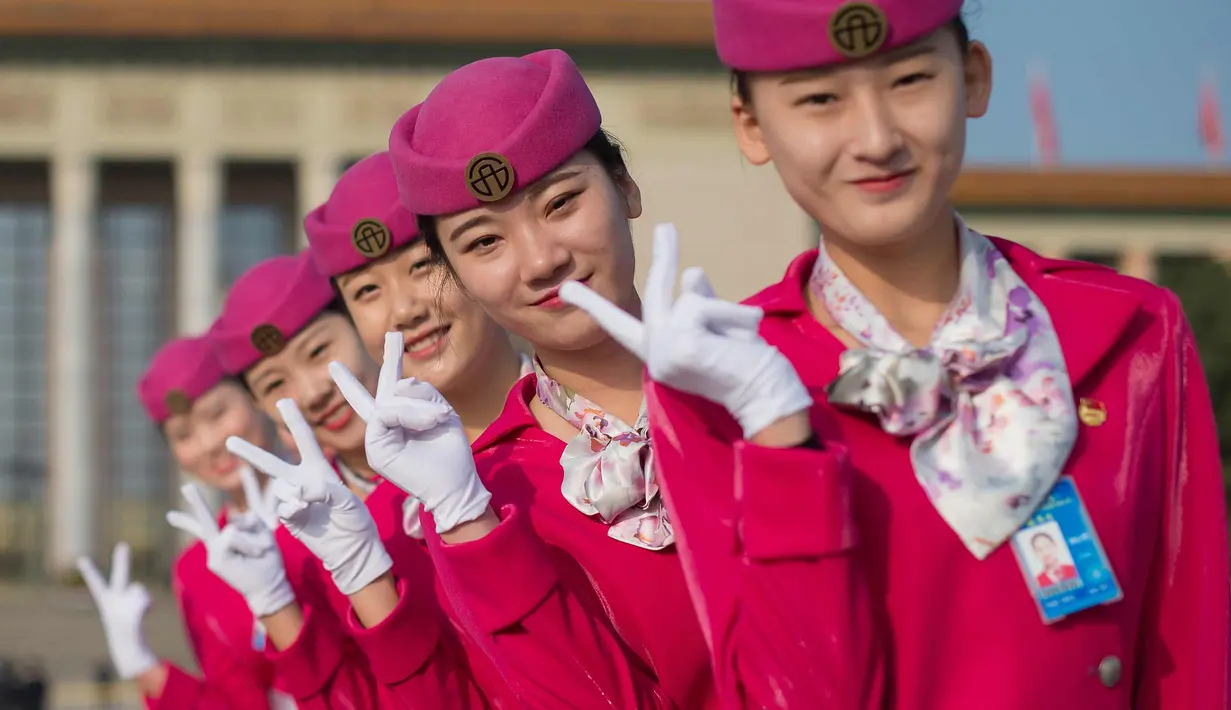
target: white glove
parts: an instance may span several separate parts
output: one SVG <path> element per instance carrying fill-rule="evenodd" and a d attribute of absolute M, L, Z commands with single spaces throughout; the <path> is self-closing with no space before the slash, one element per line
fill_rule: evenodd
<path fill-rule="evenodd" d="M 241 482 L 247 508 L 245 516 L 256 516 L 270 531 L 276 531 L 278 524 L 276 509 L 277 502 L 272 493 L 272 486 L 268 486 L 265 490 L 261 488 L 254 470 L 249 465 L 243 465 L 240 471 Z"/>
<path fill-rule="evenodd" d="M 364 504 L 342 483 L 321 449 L 311 429 L 293 400 L 281 399 L 276 406 L 293 438 L 302 461 L 295 466 L 236 436 L 229 437 L 226 444 L 229 451 L 272 477 L 270 492 L 277 501 L 276 512 L 283 525 L 315 555 L 332 575 L 335 585 L 343 594 L 350 595 L 360 591 L 391 568 L 392 562 L 380 538 L 375 522 Z"/>
<path fill-rule="evenodd" d="M 245 514 L 230 520 L 221 530 L 198 488 L 190 483 L 180 488 L 192 512 L 170 511 L 166 517 L 169 524 L 202 540 L 207 548 L 207 568 L 243 596 L 254 616 L 258 618 L 271 615 L 296 601 L 273 532 L 257 514 Z M 248 476 L 255 477 L 248 469 Z"/>
<path fill-rule="evenodd" d="M 677 234 L 673 224 L 660 224 L 655 227 L 653 256 L 643 293 L 643 323 L 578 282 L 567 282 L 560 287 L 560 298 L 586 311 L 606 332 L 645 362 L 652 380 L 723 405 L 740 423 L 747 440 L 778 420 L 809 408 L 813 402 L 797 373 L 786 357 L 757 334 L 763 312 L 758 308 L 718 300 L 703 271 L 695 266 L 683 272 L 680 298 L 674 299 L 678 260 Z"/>
<path fill-rule="evenodd" d="M 147 645 L 142 630 L 142 620 L 150 605 L 150 597 L 145 587 L 139 583 L 129 583 L 130 549 L 126 543 L 120 542 L 114 547 L 110 582 L 104 580 L 94 563 L 87 557 L 78 558 L 77 567 L 98 608 L 112 661 L 120 677 L 126 680 L 135 678 L 158 665 L 160 661 Z"/>
<path fill-rule="evenodd" d="M 386 334 L 384 357 L 374 398 L 342 363 L 330 362 L 329 371 L 340 390 L 357 414 L 367 422 L 365 438 L 368 462 L 376 472 L 421 502 L 425 510 L 433 514 L 438 532 L 447 532 L 461 524 L 479 518 L 489 506 L 491 496 L 478 477 L 469 441 L 455 410 L 431 384 L 412 378 L 401 380 L 403 338 L 399 332 Z"/>

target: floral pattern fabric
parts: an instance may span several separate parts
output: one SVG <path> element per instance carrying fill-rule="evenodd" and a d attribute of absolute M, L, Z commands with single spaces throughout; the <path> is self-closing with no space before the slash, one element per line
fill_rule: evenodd
<path fill-rule="evenodd" d="M 581 430 L 567 445 L 560 459 L 563 470 L 562 494 L 579 512 L 597 517 L 609 525 L 609 537 L 653 551 L 673 545 L 674 536 L 671 523 L 655 480 L 646 409 L 644 403 L 635 423 L 631 426 L 547 376 L 536 359 L 535 364 L 537 396 L 543 404 Z"/>
<path fill-rule="evenodd" d="M 809 285 L 814 296 L 840 327 L 865 346 L 842 353 L 839 376 L 828 386 L 829 401 L 875 414 L 886 433 L 913 438 L 909 452 L 916 477 L 941 516 L 975 557 L 982 560 L 1018 530 L 1045 499 L 1061 473 L 1076 439 L 1077 422 L 1072 390 L 1063 355 L 1048 312 L 990 241 L 958 221 L 962 254 L 958 294 L 935 327 L 929 347 L 917 349 L 907 342 L 826 256 L 823 243 Z"/>

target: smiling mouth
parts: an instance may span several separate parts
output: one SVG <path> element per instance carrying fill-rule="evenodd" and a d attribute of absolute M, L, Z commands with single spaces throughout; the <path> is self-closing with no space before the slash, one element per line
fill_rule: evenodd
<path fill-rule="evenodd" d="M 326 430 L 331 431 L 338 431 L 345 427 L 350 421 L 355 411 L 346 403 L 342 402 L 337 405 L 318 421 L 317 425 Z"/>
<path fill-rule="evenodd" d="M 439 327 L 405 342 L 404 353 L 413 359 L 423 359 L 438 353 L 448 341 L 448 336 L 451 329 L 451 324 Z"/>
<path fill-rule="evenodd" d="M 530 305 L 547 309 L 558 309 L 569 305 L 559 297 L 560 286 L 551 289 L 542 297 Z M 580 279 L 571 279 L 583 284 L 587 284 L 591 276 Z"/>
<path fill-rule="evenodd" d="M 853 181 L 856 186 L 866 191 L 873 192 L 889 192 L 897 189 L 902 186 L 915 174 L 916 170 L 907 170 L 880 177 L 870 178 Z"/>

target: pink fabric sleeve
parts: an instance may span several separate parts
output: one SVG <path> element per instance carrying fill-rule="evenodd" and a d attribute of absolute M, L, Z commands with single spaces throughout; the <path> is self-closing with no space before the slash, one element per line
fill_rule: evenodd
<path fill-rule="evenodd" d="M 1164 469 L 1162 534 L 1152 562 L 1152 586 L 1145 607 L 1134 707 L 1145 710 L 1185 707 L 1220 710 L 1230 708 L 1228 676 L 1231 672 L 1231 572 L 1228 568 L 1228 537 L 1223 476 L 1217 432 L 1209 391 L 1191 330 L 1174 295 L 1163 317 L 1173 334 L 1167 335 L 1178 348 L 1166 377 L 1168 458 Z"/>
<path fill-rule="evenodd" d="M 668 708 L 675 707 L 658 686 L 654 676 L 619 638 L 596 596 L 584 569 L 563 551 L 548 546 L 536 532 L 524 512 L 510 504 L 499 511 L 502 521 L 495 530 L 480 540 L 452 545 L 442 543 L 428 515 L 423 516 L 428 546 L 447 591 L 465 626 L 502 674 L 523 707 L 545 710 L 571 710 L 577 708 Z"/>
<path fill-rule="evenodd" d="M 737 440 L 733 445 L 712 433 L 708 424 L 730 418 L 713 404 L 647 382 L 647 399 L 660 481 L 672 516 L 692 596 L 710 647 L 718 688 L 724 707 L 812 707 L 830 710 L 861 710 L 881 707 L 885 678 L 882 642 L 858 553 L 858 538 L 851 507 L 852 474 L 843 449 L 772 449 Z"/>
<path fill-rule="evenodd" d="M 414 589 L 406 579 L 398 583 L 399 601 L 393 612 L 376 627 L 363 628 L 352 608 L 348 613 L 349 631 L 366 655 L 376 680 L 385 686 L 387 693 L 409 708 L 432 710 L 486 708 L 488 703 L 476 686 L 455 630 L 439 611 L 432 589 Z"/>
<path fill-rule="evenodd" d="M 341 621 L 326 610 L 317 611 L 308 605 L 303 605 L 303 627 L 294 643 L 281 652 L 271 647 L 264 652 L 272 662 L 281 687 L 294 697 L 300 710 L 361 710 L 381 708 L 377 685 L 365 658 L 346 634 Z"/>
<path fill-rule="evenodd" d="M 237 660 L 231 649 L 218 641 L 216 636 L 203 627 L 205 615 L 199 611 L 191 582 L 183 578 L 183 569 L 177 565 L 174 573 L 173 588 L 190 644 L 201 670 L 202 677 L 198 677 L 173 664 L 167 663 L 167 681 L 159 698 L 145 698 L 147 708 L 163 710 L 224 710 L 234 708 L 251 708 L 265 710 L 269 708 L 268 681 L 255 666 Z"/>

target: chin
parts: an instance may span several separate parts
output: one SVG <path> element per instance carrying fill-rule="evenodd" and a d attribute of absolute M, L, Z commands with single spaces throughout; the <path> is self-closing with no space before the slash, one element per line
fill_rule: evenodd
<path fill-rule="evenodd" d="M 847 237 L 850 242 L 867 247 L 887 247 L 906 242 L 930 226 L 934 219 L 934 210 L 913 200 L 903 199 L 893 203 L 870 208 L 864 208 L 846 218 L 846 228 L 839 231 L 859 236 L 855 238 Z"/>
<path fill-rule="evenodd" d="M 573 307 L 546 318 L 538 317 L 516 333 L 529 342 L 536 349 L 551 350 L 565 352 L 585 350 L 602 343 L 611 337 L 587 314 L 578 308 Z"/>

